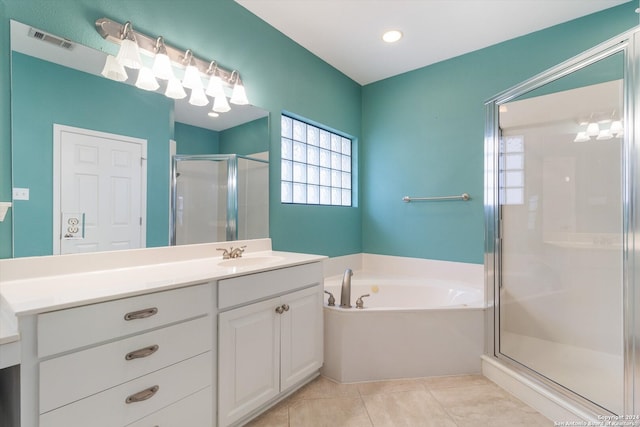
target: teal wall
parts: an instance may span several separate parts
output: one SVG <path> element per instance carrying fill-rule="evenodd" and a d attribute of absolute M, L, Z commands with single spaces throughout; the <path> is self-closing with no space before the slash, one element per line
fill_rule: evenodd
<path fill-rule="evenodd" d="M 174 123 L 174 138 L 176 142 L 176 153 L 186 155 L 211 154 L 217 154 L 220 152 L 219 143 L 219 132 L 190 125 L 178 122 Z"/>
<path fill-rule="evenodd" d="M 493 96 L 573 56 L 637 25 L 636 2 L 631 2 L 608 10 L 391 78 L 365 86 L 362 93 L 363 121 L 361 156 L 363 231 L 363 252 L 476 263 L 482 263 L 484 248 L 483 199 L 484 102 Z M 419 196 L 455 195 L 468 192 L 472 198 L 469 202 L 404 203 L 400 200 L 406 195 Z"/>
<path fill-rule="evenodd" d="M 34 26 L 43 30 L 110 53 L 116 54 L 117 46 L 103 40 L 95 30 L 94 21 L 105 16 L 120 22 L 132 21 L 136 29 L 151 35 L 162 35 L 168 43 L 183 49 L 191 48 L 198 56 L 217 60 L 222 67 L 240 70 L 251 103 L 266 110 L 276 119 L 283 110 L 291 111 L 351 135 L 359 135 L 361 127 L 361 86 L 321 60 L 231 0 L 186 0 L 179 2 L 147 0 L 1 0 L 5 12 L 1 18 L 2 46 L 0 53 L 0 72 L 3 94 L 9 93 L 8 19 L 14 19 Z M 362 251 L 360 208 L 328 210 L 322 207 L 300 207 L 280 204 L 279 178 L 280 172 L 279 162 L 275 162 L 270 169 L 270 231 L 274 249 L 300 251 L 334 256 Z M 279 120 L 274 120 L 270 127 L 269 148 L 271 158 L 280 158 L 280 127 Z M 10 254 L 10 230 L 4 222 L 0 229 L 0 255 Z M 0 154 L 9 151 L 10 140 L 8 125 L 0 127 Z M 9 99 L 4 95 L 0 100 L 3 125 L 8 123 Z M 10 196 L 11 183 L 2 181 L 0 191 L 6 199 Z M 10 166 L 9 158 L 1 158 L 2 177 Z M 153 212 L 159 217 L 164 216 L 167 209 Z"/>
<path fill-rule="evenodd" d="M 235 154 L 246 155 L 269 151 L 269 140 L 267 136 L 269 133 L 269 117 L 264 117 L 220 132 L 220 153 L 229 154 Z"/>
<path fill-rule="evenodd" d="M 173 109 L 172 102 L 162 95 L 139 90 L 135 88 L 14 52 L 12 56 L 12 86 L 13 186 L 30 189 L 30 201 L 14 201 L 14 256 L 27 256 L 48 255 L 52 254 L 53 236 L 52 212 L 53 208 L 52 190 L 53 186 L 53 123 L 147 139 L 147 247 L 168 245 L 168 214 L 161 214 L 167 211 L 169 200 L 168 184 L 158 189 L 157 183 L 168 183 L 169 166 L 170 117 Z"/>
<path fill-rule="evenodd" d="M 136 28 L 151 35 L 163 35 L 168 42 L 181 48 L 191 48 L 197 55 L 217 60 L 224 67 L 240 70 L 251 102 L 271 113 L 269 148 L 271 159 L 280 159 L 280 112 L 287 111 L 355 137 L 358 194 L 353 208 L 280 204 L 279 162 L 272 162 L 270 173 L 270 229 L 275 249 L 316 253 L 334 256 L 365 251 L 376 253 L 481 263 L 483 259 L 483 161 L 484 101 L 499 92 L 639 23 L 635 1 L 577 20 L 363 87 L 351 80 L 230 0 L 185 0 L 179 3 L 155 0 L 0 0 L 0 201 L 10 197 L 9 170 L 10 166 L 8 18 L 14 19 L 113 54 L 117 46 L 102 40 L 94 28 L 95 19 L 105 16 L 120 22 L 131 20 Z M 445 195 L 469 192 L 473 198 L 469 203 L 405 204 L 400 201 L 403 195 Z M 11 253 L 8 221 L 0 224 L 0 258 Z"/>

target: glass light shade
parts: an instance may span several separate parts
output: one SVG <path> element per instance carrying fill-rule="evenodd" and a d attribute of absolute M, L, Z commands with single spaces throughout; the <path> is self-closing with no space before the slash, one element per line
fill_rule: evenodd
<path fill-rule="evenodd" d="M 127 80 L 128 76 L 123 66 L 119 62 L 116 57 L 112 55 L 108 55 L 106 59 L 105 65 L 101 73 L 103 76 L 112 80 L 119 81 L 121 82 Z"/>
<path fill-rule="evenodd" d="M 154 62 L 152 68 L 153 74 L 158 78 L 164 80 L 169 80 L 175 77 L 174 75 L 171 63 L 169 57 L 165 54 L 159 53 L 155 55 Z"/>
<path fill-rule="evenodd" d="M 209 101 L 202 87 L 198 88 L 195 88 L 191 90 L 191 95 L 189 101 L 191 105 L 199 106 L 203 106 L 208 105 Z"/>
<path fill-rule="evenodd" d="M 214 99 L 214 102 L 212 110 L 215 112 L 222 113 L 230 111 L 231 108 L 225 96 L 219 96 Z"/>
<path fill-rule="evenodd" d="M 219 76 L 215 75 L 211 75 L 206 90 L 206 94 L 210 96 L 215 98 L 219 96 L 225 96 L 224 90 L 223 88 L 222 81 Z"/>
<path fill-rule="evenodd" d="M 230 102 L 237 105 L 247 105 L 249 102 L 247 98 L 245 89 L 241 82 L 237 82 L 234 86 Z"/>
<path fill-rule="evenodd" d="M 580 132 L 579 131 L 574 140 L 574 142 L 586 142 L 590 140 L 590 137 L 583 131 Z"/>
<path fill-rule="evenodd" d="M 185 70 L 183 79 L 182 84 L 184 88 L 192 89 L 199 88 L 201 89 L 203 87 L 201 79 L 199 70 L 193 65 L 188 65 Z"/>
<path fill-rule="evenodd" d="M 603 129 L 602 131 L 601 129 L 596 139 L 599 140 L 608 140 L 613 138 L 613 136 L 610 131 L 609 129 Z"/>
<path fill-rule="evenodd" d="M 158 89 L 159 85 L 152 72 L 148 67 L 142 67 L 139 71 L 137 81 L 136 79 L 135 86 L 148 91 L 154 91 Z"/>
<path fill-rule="evenodd" d="M 610 130 L 611 134 L 615 135 L 617 137 L 621 136 L 623 133 L 623 126 L 621 122 L 622 121 L 616 120 L 611 123 Z"/>
<path fill-rule="evenodd" d="M 116 57 L 121 64 L 126 67 L 134 69 L 140 69 L 142 66 L 142 62 L 141 60 L 138 46 L 136 42 L 128 39 L 123 39 L 121 43 L 120 49 Z"/>
<path fill-rule="evenodd" d="M 174 77 L 168 81 L 167 87 L 165 92 L 165 96 L 174 99 L 184 99 L 187 95 L 182 85 L 178 79 Z"/>
<path fill-rule="evenodd" d="M 598 136 L 600 132 L 600 129 L 598 123 L 592 122 L 593 123 L 589 123 L 586 130 L 586 134 L 591 137 L 594 136 Z"/>

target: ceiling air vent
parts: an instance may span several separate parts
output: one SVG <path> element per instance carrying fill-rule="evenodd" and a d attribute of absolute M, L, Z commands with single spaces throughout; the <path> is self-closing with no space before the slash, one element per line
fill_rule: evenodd
<path fill-rule="evenodd" d="M 72 50 L 74 46 L 73 43 L 68 40 L 57 37 L 32 28 L 29 28 L 29 36 L 52 44 L 67 50 Z"/>

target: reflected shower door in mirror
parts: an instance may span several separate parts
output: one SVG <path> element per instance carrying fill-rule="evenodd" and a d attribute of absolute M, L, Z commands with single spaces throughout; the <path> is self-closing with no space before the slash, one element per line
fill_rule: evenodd
<path fill-rule="evenodd" d="M 269 218 L 268 213 L 268 152 L 251 156 L 223 155 L 212 155 L 174 156 L 173 165 L 172 212 L 172 243 L 177 245 L 203 243 L 230 240 L 242 240 L 268 237 Z"/>
<path fill-rule="evenodd" d="M 211 106 L 197 107 L 190 105 L 186 99 L 175 101 L 162 95 L 162 85 L 156 93 L 134 87 L 137 71 L 129 70 L 129 80 L 121 83 L 100 76 L 106 53 L 46 33 L 15 21 L 11 21 L 11 68 L 12 186 L 29 190 L 29 200 L 15 200 L 13 207 L 13 256 L 18 257 L 55 254 L 61 231 L 60 218 L 52 214 L 54 207 L 54 124 L 147 140 L 146 173 L 142 180 L 146 188 L 146 203 L 143 207 L 144 240 L 141 247 L 165 246 L 169 244 L 170 212 L 170 179 L 171 175 L 170 140 L 176 140 L 179 154 L 253 153 L 269 151 L 268 112 L 252 105 L 243 106 L 233 105 L 231 111 L 214 118 L 208 116 Z M 78 247 L 87 251 L 102 249 L 79 243 Z M 57 39 L 63 42 L 56 44 L 50 42 Z M 190 132 L 181 132 L 188 125 Z M 144 56 L 143 61 L 153 60 Z"/>
<path fill-rule="evenodd" d="M 501 212 L 499 343 L 500 353 L 613 413 L 622 414 L 624 401 L 623 314 L 623 122 L 623 54 L 618 52 L 499 106 L 499 205 Z"/>

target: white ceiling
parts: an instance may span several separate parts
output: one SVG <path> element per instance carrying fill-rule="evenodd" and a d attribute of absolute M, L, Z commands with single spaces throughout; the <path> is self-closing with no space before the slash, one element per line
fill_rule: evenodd
<path fill-rule="evenodd" d="M 357 82 L 363 85 L 419 68 L 621 4 L 630 0 L 234 0 L 239 4 Z M 382 32 L 391 29 L 400 29 L 405 36 L 395 44 L 384 43 L 381 39 Z"/>

